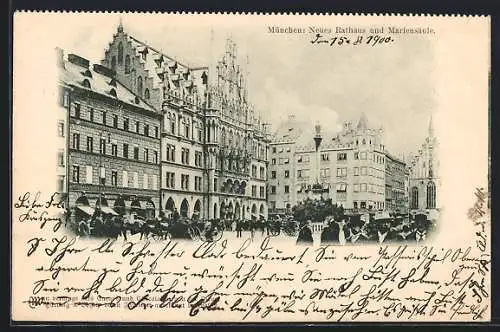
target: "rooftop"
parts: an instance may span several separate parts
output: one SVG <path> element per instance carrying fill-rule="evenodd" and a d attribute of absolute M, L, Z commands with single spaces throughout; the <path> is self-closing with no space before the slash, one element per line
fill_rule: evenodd
<path fill-rule="evenodd" d="M 155 109 L 128 89 L 125 86 L 115 79 L 115 73 L 110 69 L 99 64 L 90 65 L 90 62 L 86 59 L 73 54 L 69 54 L 67 59 L 63 59 L 64 66 L 59 68 L 59 81 L 70 86 L 75 86 L 81 89 L 88 90 L 120 101 L 124 103 L 156 113 Z"/>

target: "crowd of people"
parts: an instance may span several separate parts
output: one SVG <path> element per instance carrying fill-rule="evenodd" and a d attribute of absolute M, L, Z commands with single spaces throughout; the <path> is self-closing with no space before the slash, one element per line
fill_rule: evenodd
<path fill-rule="evenodd" d="M 372 216 L 364 219 L 359 216 L 343 216 L 337 219 L 330 217 L 326 218 L 324 227 L 321 232 L 320 240 L 322 244 L 339 244 L 339 245 L 367 243 L 410 242 L 419 242 L 424 241 L 435 226 L 434 222 L 427 218 L 425 214 L 417 215 L 393 215 L 386 218 L 377 219 Z M 297 238 L 297 244 L 313 244 L 313 234 L 310 221 L 301 222 L 299 234 Z"/>
<path fill-rule="evenodd" d="M 146 218 L 135 212 L 125 215 L 113 215 L 105 214 L 97 209 L 92 216 L 81 218 L 72 224 L 75 232 L 82 236 L 119 238 L 123 237 L 126 241 L 129 236 L 139 234 L 141 239 L 152 237 L 159 240 L 172 238 L 177 239 L 212 241 L 216 241 L 222 238 L 224 233 L 229 234 L 235 234 L 235 238 L 241 238 L 244 231 L 249 232 L 252 240 L 257 232 L 261 236 L 281 236 L 296 238 L 297 244 L 313 245 L 314 241 L 312 222 L 310 220 L 297 222 L 292 215 L 284 218 L 245 220 L 202 219 L 181 217 L 176 211 L 167 216 L 163 213 L 154 218 Z M 424 215 L 393 215 L 383 219 L 378 219 L 371 215 L 367 218 L 363 218 L 359 215 L 327 216 L 322 224 L 320 239 L 321 244 L 335 244 L 342 245 L 358 243 L 419 242 L 424 241 L 435 224 Z"/>

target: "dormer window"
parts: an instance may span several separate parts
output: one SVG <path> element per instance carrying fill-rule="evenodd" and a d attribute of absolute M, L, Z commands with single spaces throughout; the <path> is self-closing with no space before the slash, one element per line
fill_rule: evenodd
<path fill-rule="evenodd" d="M 117 85 L 116 81 L 113 77 L 109 83 L 110 86 L 116 87 Z"/>
<path fill-rule="evenodd" d="M 109 94 L 115 97 L 117 97 L 117 94 L 115 89 L 111 89 L 109 92 Z"/>
<path fill-rule="evenodd" d="M 91 89 L 91 86 L 89 80 L 85 79 L 82 83 L 82 85 L 86 88 Z"/>
<path fill-rule="evenodd" d="M 86 71 L 82 73 L 84 77 L 85 76 L 91 78 L 92 78 L 92 74 L 91 71 L 87 69 Z"/>
<path fill-rule="evenodd" d="M 138 98 L 136 95 L 134 102 L 136 103 L 134 104 L 139 104 L 140 102 L 139 96 Z"/>
<path fill-rule="evenodd" d="M 142 59 L 145 61 L 147 57 L 148 51 L 147 47 L 146 47 L 141 51 L 142 57 Z"/>

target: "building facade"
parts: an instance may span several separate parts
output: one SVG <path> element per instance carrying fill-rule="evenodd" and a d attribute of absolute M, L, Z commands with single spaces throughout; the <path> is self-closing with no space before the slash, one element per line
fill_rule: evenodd
<path fill-rule="evenodd" d="M 409 179 L 410 195 L 409 200 L 410 210 L 416 211 L 420 210 L 429 211 L 435 211 L 439 210 L 439 196 L 437 192 L 440 185 L 439 175 L 439 162 L 438 155 L 439 143 L 435 135 L 432 118 L 430 119 L 427 136 L 417 153 L 411 159 L 409 170 Z"/>
<path fill-rule="evenodd" d="M 145 218 L 155 217 L 159 210 L 160 142 L 160 128 L 162 115 L 142 99 L 136 95 L 118 81 L 113 70 L 98 64 L 91 65 L 88 60 L 74 54 L 69 54 L 67 60 L 61 59 L 59 80 L 72 90 L 63 89 L 62 94 L 69 94 L 62 99 L 68 102 L 69 111 L 68 118 L 68 181 L 69 205 L 75 216 L 91 215 L 97 207 L 104 213 L 127 215 L 134 211 Z"/>
<path fill-rule="evenodd" d="M 187 217 L 245 219 L 267 217 L 266 187 L 268 138 L 262 125 L 248 100 L 246 78 L 243 68 L 238 64 L 236 45 L 228 39 L 225 51 L 218 60 L 206 67 L 195 67 L 184 64 L 126 33 L 120 23 L 105 54 L 102 64 L 115 70 L 119 81 L 162 113 L 161 129 L 161 157 L 160 208 L 166 212 L 178 210 L 181 215 Z"/>
<path fill-rule="evenodd" d="M 71 88 L 66 82 L 59 80 L 58 83 L 58 91 L 57 130 L 57 158 L 56 165 L 57 178 L 56 189 L 61 195 L 62 201 L 67 203 L 68 183 L 68 142 L 67 138 L 69 135 L 68 116 L 69 112 Z M 56 48 L 57 66 L 59 70 L 63 70 L 65 65 L 64 60 L 63 50 Z"/>
<path fill-rule="evenodd" d="M 345 122 L 341 131 L 337 134 L 329 132 L 322 133 L 319 124 L 313 132 L 292 127 L 300 124 L 289 120 L 285 125 L 279 128 L 271 143 L 271 164 L 269 170 L 271 175 L 269 205 L 276 208 L 271 212 L 278 213 L 287 207 L 292 207 L 306 198 L 319 197 L 328 198 L 344 207 L 348 212 L 385 211 L 394 211 L 404 206 L 404 174 L 406 167 L 403 161 L 391 156 L 385 149 L 383 128 L 374 128 L 369 126 L 366 117 L 363 113 L 355 127 L 349 122 Z"/>

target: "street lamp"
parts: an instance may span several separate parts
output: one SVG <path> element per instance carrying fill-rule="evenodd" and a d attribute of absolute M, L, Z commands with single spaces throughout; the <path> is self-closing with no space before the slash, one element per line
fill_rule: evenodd
<path fill-rule="evenodd" d="M 111 135 L 108 131 L 103 131 L 99 133 L 100 140 L 99 141 L 99 172 L 98 195 L 96 207 L 100 210 L 101 210 L 102 188 L 102 179 L 105 179 L 105 169 L 103 169 L 102 164 L 102 160 L 106 145 L 106 140 L 103 141 L 103 138 L 107 137 L 107 143 L 109 144 L 111 141 Z"/>

